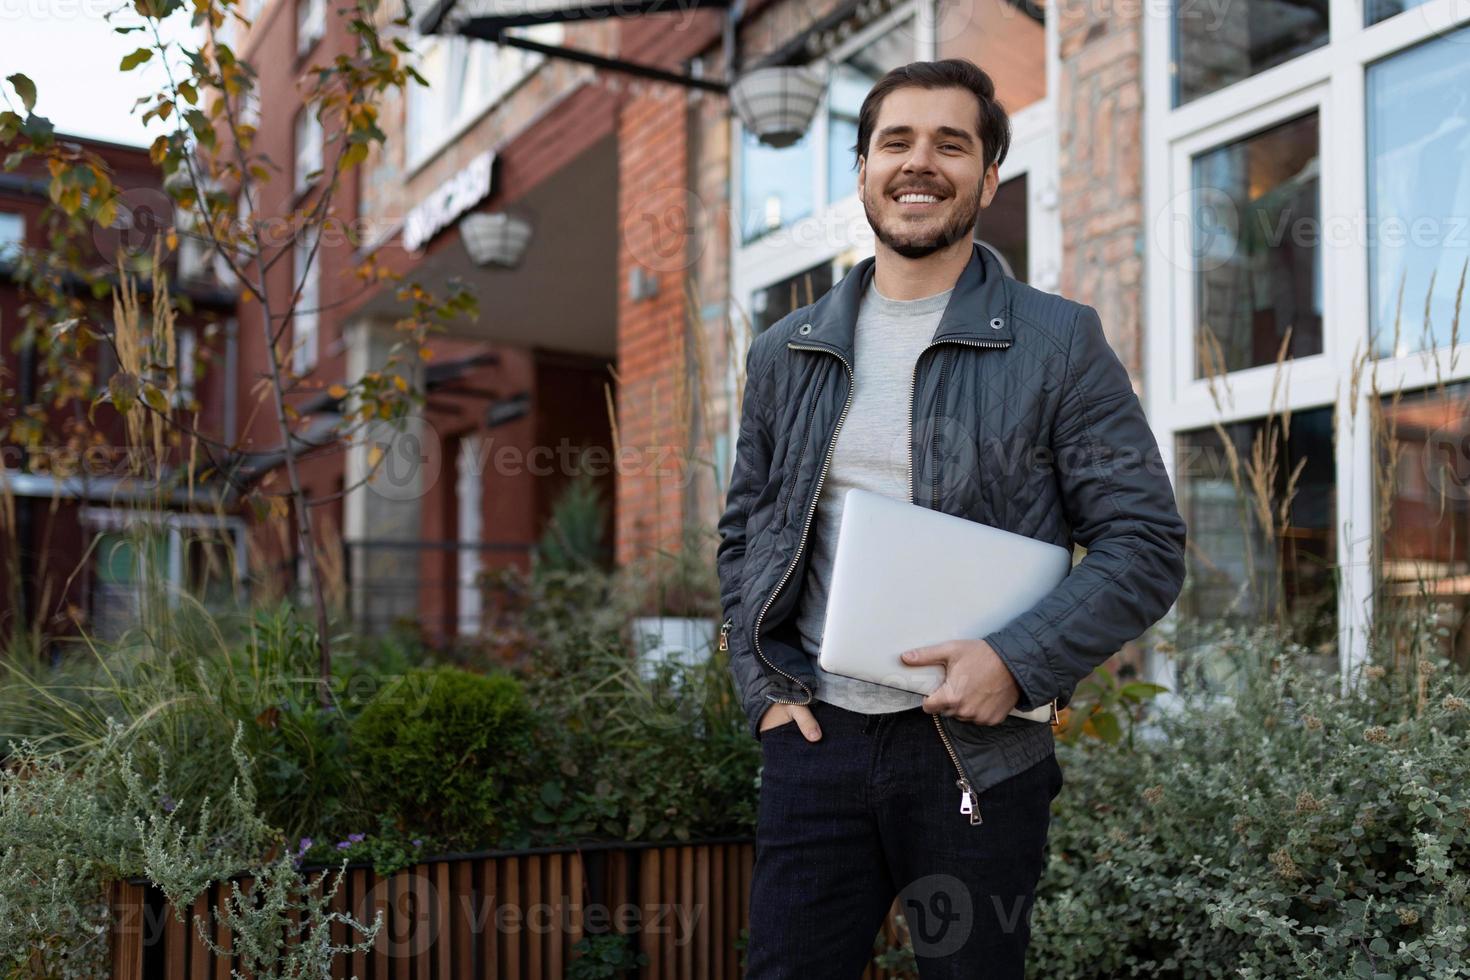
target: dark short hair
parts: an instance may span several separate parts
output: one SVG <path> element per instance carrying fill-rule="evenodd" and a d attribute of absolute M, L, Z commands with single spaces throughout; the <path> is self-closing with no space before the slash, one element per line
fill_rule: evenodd
<path fill-rule="evenodd" d="M 1002 164 L 1008 151 L 1011 138 L 1009 116 L 995 98 L 995 84 L 988 74 L 968 59 L 950 58 L 944 60 L 914 62 L 891 70 L 873 86 L 864 99 L 859 113 L 857 141 L 853 148 L 855 161 L 867 153 L 882 103 L 888 94 L 900 88 L 914 86 L 929 89 L 956 87 L 972 91 L 979 103 L 977 130 L 981 139 L 984 167 L 988 169 L 991 163 Z"/>

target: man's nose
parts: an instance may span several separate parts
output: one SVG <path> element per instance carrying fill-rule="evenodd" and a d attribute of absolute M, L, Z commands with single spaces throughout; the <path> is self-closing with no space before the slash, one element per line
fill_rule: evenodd
<path fill-rule="evenodd" d="M 932 148 L 926 143 L 921 141 L 915 143 L 904 163 L 903 170 L 909 173 L 926 173 L 934 171 Z"/>

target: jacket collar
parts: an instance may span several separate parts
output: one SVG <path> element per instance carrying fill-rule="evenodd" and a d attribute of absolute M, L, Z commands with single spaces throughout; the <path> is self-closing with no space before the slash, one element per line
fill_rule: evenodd
<path fill-rule="evenodd" d="M 959 277 L 931 341 L 962 340 L 1009 343 L 1013 341 L 1010 292 L 1004 285 L 1005 273 L 993 253 L 974 241 L 971 259 Z M 850 358 L 853 354 L 855 327 L 860 302 L 874 274 L 875 257 L 869 256 L 852 267 L 839 283 L 813 304 L 806 317 L 796 321 L 787 346 L 820 345 Z"/>

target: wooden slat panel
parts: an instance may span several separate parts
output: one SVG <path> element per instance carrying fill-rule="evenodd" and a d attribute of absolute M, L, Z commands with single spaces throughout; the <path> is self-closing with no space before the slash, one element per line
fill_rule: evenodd
<path fill-rule="evenodd" d="M 441 975 L 447 978 L 474 978 L 473 963 L 472 930 L 476 913 L 473 891 L 473 861 L 455 861 L 452 868 L 452 900 L 450 906 L 450 935 L 440 939 L 451 947 L 451 970 Z"/>
<path fill-rule="evenodd" d="M 527 941 L 526 980 L 545 980 L 544 965 L 545 934 L 532 927 L 534 915 L 536 928 L 540 927 L 542 920 L 537 905 L 542 902 L 542 857 L 534 854 L 522 860 L 524 892 L 525 896 L 520 917 L 522 932 Z"/>
<path fill-rule="evenodd" d="M 369 957 L 373 980 L 389 980 L 392 959 L 391 952 L 393 942 L 392 933 L 394 926 L 391 914 L 391 879 L 379 877 L 375 872 L 369 872 L 365 884 L 366 904 L 369 918 L 382 914 L 382 925 Z"/>
<path fill-rule="evenodd" d="M 544 934 L 546 938 L 546 949 L 545 976 L 559 980 L 563 975 L 563 963 L 567 952 L 565 948 L 566 936 L 564 917 L 567 904 L 567 892 L 563 876 L 563 859 L 560 853 L 548 854 L 545 861 L 545 878 L 546 886 L 545 901 L 550 911 L 548 917 L 550 929 Z"/>
<path fill-rule="evenodd" d="M 370 929 L 372 922 L 372 908 L 367 902 L 368 876 L 366 869 L 356 868 L 347 871 L 348 905 L 355 919 Z M 345 980 L 349 977 L 356 977 L 360 980 L 366 980 L 367 976 L 368 953 L 364 951 L 355 951 L 350 958 L 350 971 L 340 979 Z M 354 941 L 359 941 L 364 937 L 354 930 Z"/>
<path fill-rule="evenodd" d="M 637 902 L 637 907 L 641 910 L 648 908 L 661 892 L 661 863 L 658 849 L 650 848 L 639 853 L 640 869 Z M 661 945 L 653 932 L 643 927 L 643 923 L 639 922 L 639 949 L 649 956 L 646 976 L 655 980 L 664 976 L 664 959 Z"/>
<path fill-rule="evenodd" d="M 524 921 L 519 915 L 521 899 L 521 878 L 523 871 L 524 858 L 506 858 L 501 861 L 501 889 L 504 896 L 503 903 L 512 910 L 507 919 L 507 927 L 502 936 L 503 951 L 502 956 L 503 972 L 498 975 L 508 980 L 519 980 L 523 975 L 521 971 L 522 959 L 522 937 L 524 933 Z"/>
<path fill-rule="evenodd" d="M 111 906 L 112 910 L 111 945 L 112 977 L 122 980 L 142 980 L 142 952 L 141 937 L 144 914 L 143 887 L 116 881 L 112 887 Z"/>
<path fill-rule="evenodd" d="M 712 967 L 710 954 L 711 946 L 710 922 L 712 914 L 712 890 L 711 886 L 710 847 L 700 846 L 694 849 L 694 900 L 690 921 L 693 928 L 693 936 L 681 936 L 693 949 L 694 962 L 698 965 L 697 975 L 703 980 L 710 980 L 716 972 Z"/>
<path fill-rule="evenodd" d="M 232 882 L 224 881 L 219 883 L 213 888 L 216 919 L 212 925 L 215 944 L 227 951 L 227 955 L 215 955 L 212 976 L 213 980 L 230 980 L 233 961 L 233 934 L 228 925 L 220 919 L 233 897 Z"/>
<path fill-rule="evenodd" d="M 497 878 L 499 860 L 487 859 L 483 864 L 480 876 L 482 899 L 485 905 L 485 914 L 480 918 L 482 931 L 478 939 L 481 967 L 477 980 L 497 980 L 502 975 L 499 968 L 500 950 L 497 910 L 500 893 Z"/>
<path fill-rule="evenodd" d="M 570 951 L 584 936 L 584 921 L 589 902 L 597 900 L 588 892 L 583 854 L 579 851 L 574 851 L 568 857 L 566 871 L 566 879 L 568 886 L 565 891 L 572 905 L 568 918 L 569 928 L 566 940 L 569 962 L 572 955 Z"/>
<path fill-rule="evenodd" d="M 207 929 L 210 921 L 210 909 L 212 888 L 206 888 L 195 900 L 186 918 L 185 931 L 186 940 L 189 951 L 189 976 L 200 980 L 209 976 L 212 958 L 210 951 L 199 936 L 199 930 L 195 923 L 195 916 L 199 917 Z"/>

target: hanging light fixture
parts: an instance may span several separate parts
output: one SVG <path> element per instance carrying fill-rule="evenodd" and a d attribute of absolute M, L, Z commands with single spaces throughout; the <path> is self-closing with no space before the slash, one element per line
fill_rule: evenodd
<path fill-rule="evenodd" d="M 746 129 L 756 134 L 762 143 L 777 148 L 787 147 L 795 143 L 807 132 L 820 101 L 824 85 L 823 80 L 815 73 L 805 67 L 773 66 L 753 70 L 741 76 L 730 88 L 729 94 L 731 102 Z"/>
<path fill-rule="evenodd" d="M 495 265 L 511 268 L 518 266 L 522 259 L 532 234 L 532 225 L 526 220 L 505 212 L 490 213 L 474 212 L 460 219 L 458 226 L 460 237 L 469 256 L 478 266 Z"/>

